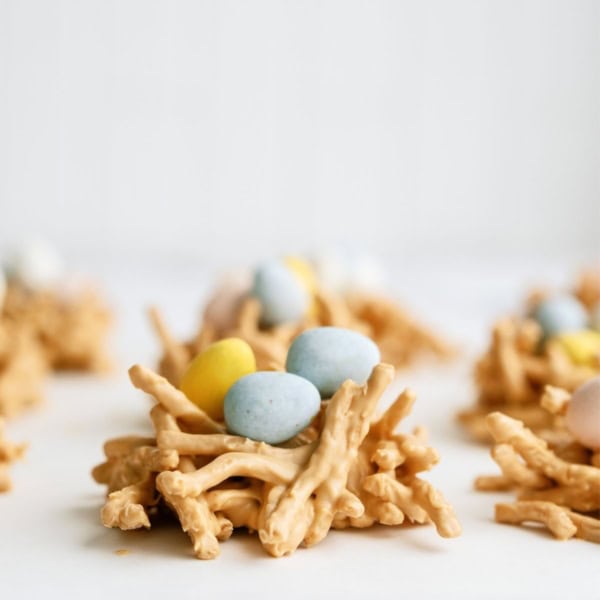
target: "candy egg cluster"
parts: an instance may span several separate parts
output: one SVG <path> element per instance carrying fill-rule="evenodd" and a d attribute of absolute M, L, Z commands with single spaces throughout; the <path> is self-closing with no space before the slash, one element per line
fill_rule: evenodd
<path fill-rule="evenodd" d="M 316 277 L 310 265 L 300 257 L 290 256 L 281 259 L 273 259 L 263 262 L 253 271 L 249 270 L 233 272 L 225 277 L 208 301 L 204 313 L 204 321 L 218 331 L 225 331 L 235 326 L 235 321 L 243 301 L 249 297 L 254 297 L 260 302 L 261 310 L 260 321 L 262 326 L 267 328 L 289 323 L 298 323 L 314 309 L 314 297 L 317 287 Z"/>
<path fill-rule="evenodd" d="M 316 316 L 316 295 L 319 285 L 343 294 L 359 290 L 374 290 L 381 289 L 386 278 L 382 266 L 373 258 L 355 251 L 334 249 L 317 253 L 310 261 L 298 256 L 270 259 L 258 265 L 253 271 L 237 272 L 226 277 L 207 303 L 204 315 L 205 322 L 220 331 L 224 331 L 234 326 L 236 316 L 244 298 L 255 297 L 261 305 L 260 324 L 265 328 L 300 322 L 307 316 Z"/>
<path fill-rule="evenodd" d="M 597 365 L 600 357 L 600 333 L 594 311 L 590 315 L 582 303 L 572 295 L 565 294 L 551 297 L 542 301 L 533 312 L 533 316 L 542 329 L 545 341 L 552 341 L 558 344 L 569 357 L 574 364 L 592 366 Z"/>
<path fill-rule="evenodd" d="M 321 398 L 330 398 L 345 380 L 350 379 L 361 385 L 366 382 L 374 366 L 380 362 L 380 354 L 376 345 L 362 334 L 336 327 L 321 327 L 306 331 L 295 339 L 289 350 L 285 372 L 271 371 L 256 372 L 256 363 L 251 347 L 239 338 L 224 339 L 209 346 L 190 363 L 180 383 L 180 388 L 186 396 L 215 420 L 224 420 L 229 432 L 256 440 L 276 444 L 290 439 L 306 428 L 319 411 Z"/>

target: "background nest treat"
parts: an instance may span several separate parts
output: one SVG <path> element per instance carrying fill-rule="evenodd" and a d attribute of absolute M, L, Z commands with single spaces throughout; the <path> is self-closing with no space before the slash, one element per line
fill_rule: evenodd
<path fill-rule="evenodd" d="M 40 402 L 42 398 L 43 382 L 48 370 L 46 358 L 36 338 L 34 330 L 25 323 L 16 323 L 4 317 L 0 317 L 0 416 L 11 417 Z"/>
<path fill-rule="evenodd" d="M 377 403 L 394 374 L 393 366 L 379 364 L 364 387 L 347 380 L 332 398 L 323 404 L 321 412 L 307 429 L 286 444 L 275 446 L 228 434 L 221 423 L 213 421 L 164 378 L 140 366 L 131 367 L 130 375 L 133 385 L 153 396 L 157 402 L 150 414 L 155 433 L 153 438 L 127 437 L 109 441 L 105 444 L 106 461 L 95 468 L 93 474 L 96 481 L 107 485 L 109 494 L 101 515 L 104 526 L 124 529 L 150 528 L 152 519 L 163 506 L 174 512 L 191 539 L 197 558 L 210 559 L 219 555 L 219 542 L 228 539 L 235 528 L 243 527 L 256 533 L 266 551 L 276 557 L 293 552 L 299 545 L 310 546 L 322 540 L 331 528 L 368 527 L 375 523 L 390 525 L 432 522 L 442 537 L 459 536 L 460 527 L 452 508 L 438 491 L 416 475 L 432 468 L 438 461 L 437 451 L 426 445 L 422 429 L 408 434 L 393 433 L 400 421 L 410 412 L 415 396 L 406 390 L 379 419 L 373 418 Z"/>
<path fill-rule="evenodd" d="M 495 441 L 491 454 L 502 471 L 502 475 L 479 477 L 474 484 L 479 491 L 517 490 L 517 502 L 496 504 L 495 519 L 501 523 L 521 524 L 525 522 L 538 522 L 544 524 L 555 537 L 562 540 L 577 537 L 600 544 L 600 450 L 593 451 L 579 444 L 563 426 L 548 432 L 547 441 L 526 428 L 522 422 L 495 411 L 486 418 L 487 426 Z M 571 396 L 566 390 L 548 387 L 541 401 L 551 418 L 561 419 Z"/>
<path fill-rule="evenodd" d="M 514 317 L 499 320 L 493 327 L 490 345 L 485 353 L 476 363 L 474 376 L 478 392 L 476 405 L 459 413 L 458 420 L 476 440 L 490 442 L 491 438 L 486 423 L 486 417 L 490 412 L 499 411 L 521 421 L 535 432 L 550 428 L 554 422 L 551 416 L 540 404 L 540 398 L 546 385 L 556 386 L 571 391 L 600 372 L 600 355 L 593 365 L 576 365 L 560 344 L 552 340 L 544 342 L 542 330 L 537 322 L 530 318 Z M 591 309 L 600 301 L 600 274 L 590 271 L 583 274 L 578 283 L 574 294 L 586 308 Z M 545 297 L 545 292 L 533 292 L 528 300 L 528 312 Z"/>
<path fill-rule="evenodd" d="M 234 327 L 219 329 L 204 322 L 194 337 L 186 342 L 180 342 L 170 333 L 157 309 L 150 309 L 151 322 L 161 342 L 163 354 L 159 364 L 159 372 L 176 386 L 189 362 L 209 345 L 218 340 L 229 337 L 238 337 L 245 340 L 253 349 L 259 370 L 284 368 L 288 348 L 295 337 L 307 329 L 322 326 L 336 326 L 355 330 L 368 336 L 379 346 L 383 361 L 399 368 L 408 366 L 421 356 L 429 354 L 444 359 L 454 355 L 453 348 L 433 332 L 419 323 L 393 301 L 379 296 L 356 294 L 346 297 L 319 289 L 315 295 L 314 311 L 300 323 L 264 328 L 260 325 L 260 303 L 255 299 L 248 296 L 240 305 Z"/>
<path fill-rule="evenodd" d="M 0 416 L 0 493 L 5 492 L 10 490 L 12 485 L 9 473 L 9 468 L 11 463 L 21 458 L 25 450 L 25 445 L 21 444 L 15 444 L 10 442 L 5 438 L 4 427 L 4 421 Z"/>
<path fill-rule="evenodd" d="M 475 379 L 478 390 L 478 399 L 475 407 L 458 413 L 459 420 L 477 440 L 490 441 L 489 432 L 486 425 L 486 417 L 490 412 L 499 411 L 522 421 L 534 431 L 546 429 L 554 422 L 551 415 L 540 406 L 540 397 L 545 385 L 552 385 L 572 391 L 599 372 L 599 369 L 574 364 L 561 347 L 553 343 L 547 343 L 541 353 L 539 349 L 543 336 L 539 325 L 531 319 L 513 319 L 500 320 L 494 327 L 489 349 L 475 365 Z"/>
<path fill-rule="evenodd" d="M 66 298 L 53 291 L 32 291 L 16 283 L 11 283 L 8 287 L 3 309 L 3 316 L 17 323 L 24 323 L 33 330 L 51 368 L 57 370 L 70 369 L 86 371 L 94 371 L 105 370 L 109 365 L 104 346 L 111 319 L 111 313 L 96 293 L 91 290 L 87 290 Z"/>

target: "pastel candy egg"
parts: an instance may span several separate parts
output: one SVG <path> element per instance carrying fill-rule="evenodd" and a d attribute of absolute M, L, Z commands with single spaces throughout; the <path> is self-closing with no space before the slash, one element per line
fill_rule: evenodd
<path fill-rule="evenodd" d="M 349 285 L 349 271 L 347 262 L 344 258 L 343 253 L 335 249 L 326 249 L 317 253 L 313 258 L 312 262 L 319 281 L 328 289 L 341 293 L 345 291 Z"/>
<path fill-rule="evenodd" d="M 576 332 L 562 334 L 553 339 L 560 345 L 574 363 L 578 365 L 593 366 L 597 363 L 600 356 L 600 332 L 589 330 L 584 330 Z"/>
<path fill-rule="evenodd" d="M 24 243 L 14 251 L 7 262 L 6 267 L 8 275 L 27 287 L 34 290 L 48 288 L 57 283 L 63 273 L 63 265 L 62 260 L 55 248 L 49 244 L 40 240 L 31 240 Z"/>
<path fill-rule="evenodd" d="M 214 327 L 219 331 L 224 331 L 235 326 L 235 321 L 240 307 L 244 299 L 247 295 L 252 285 L 252 274 L 248 271 L 238 271 L 230 274 L 223 278 L 215 291 L 208 301 L 204 310 L 204 322 Z"/>
<path fill-rule="evenodd" d="M 313 260 L 314 267 L 319 279 L 326 288 L 342 293 L 347 293 L 357 291 L 378 291 L 384 288 L 387 277 L 384 269 L 380 262 L 370 255 L 353 247 L 342 247 L 323 250 L 316 254 Z"/>
<path fill-rule="evenodd" d="M 578 388 L 573 394 L 571 400 L 568 405 L 566 415 L 566 424 L 568 428 L 577 440 L 584 446 L 595 449 L 600 449 L 600 377 L 595 377 Z"/>
<path fill-rule="evenodd" d="M 294 340 L 289 349 L 286 362 L 286 370 L 309 380 L 316 386 L 323 398 L 331 397 L 346 379 L 350 379 L 361 385 L 365 383 L 374 367 L 380 362 L 380 352 L 375 343 L 364 335 L 347 329 L 334 327 L 320 327 L 305 331 Z"/>
<path fill-rule="evenodd" d="M 257 372 L 240 379 L 232 386 L 225 397 L 224 408 L 225 421 L 228 429 L 231 433 L 272 444 L 278 444 L 293 437 L 307 427 L 320 409 L 320 398 L 318 390 L 307 380 L 293 374 L 281 372 Z"/>
<path fill-rule="evenodd" d="M 251 294 L 259 300 L 261 305 L 261 324 L 268 327 L 299 321 L 307 314 L 311 298 L 296 276 L 280 261 L 273 260 L 264 263 L 258 267 L 255 273 Z"/>
<path fill-rule="evenodd" d="M 256 371 L 256 364 L 255 357 L 251 348 L 246 342 L 238 338 L 228 338 L 212 344 L 192 360 L 181 380 L 180 388 L 190 400 L 215 420 L 223 421 L 223 405 L 224 399 L 231 386 L 242 377 Z"/>
<path fill-rule="evenodd" d="M 302 258 L 295 256 L 288 256 L 283 260 L 286 266 L 299 281 L 309 296 L 309 305 L 308 314 L 311 316 L 316 316 L 318 312 L 318 305 L 316 299 L 316 294 L 318 290 L 318 284 L 316 275 L 310 264 Z"/>
<path fill-rule="evenodd" d="M 309 294 L 314 294 L 317 290 L 317 279 L 314 271 L 309 263 L 300 257 L 294 256 L 288 256 L 284 258 L 284 264 L 296 277 Z"/>
<path fill-rule="evenodd" d="M 353 259 L 351 263 L 350 280 L 351 291 L 380 291 L 384 289 L 387 277 L 385 270 L 381 263 L 375 258 L 367 254 L 357 254 Z"/>
<path fill-rule="evenodd" d="M 552 337 L 561 333 L 578 331 L 586 328 L 588 319 L 587 313 L 584 307 L 575 297 L 568 295 L 561 295 L 552 297 L 542 301 L 535 310 L 533 316 L 540 325 L 546 338 Z"/>

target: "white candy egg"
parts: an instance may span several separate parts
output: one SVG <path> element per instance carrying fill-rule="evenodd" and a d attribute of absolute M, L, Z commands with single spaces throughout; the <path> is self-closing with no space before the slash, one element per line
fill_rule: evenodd
<path fill-rule="evenodd" d="M 333 249 L 326 249 L 315 254 L 312 260 L 312 264 L 318 279 L 325 288 L 342 294 L 348 287 L 349 283 L 349 267 L 343 255 L 339 250 Z"/>
<path fill-rule="evenodd" d="M 373 292 L 382 290 L 386 287 L 387 274 L 381 263 L 373 256 L 354 248 L 342 248 L 326 249 L 315 254 L 312 262 L 318 278 L 325 287 L 341 293 L 349 293 L 355 291 L 366 291 Z"/>
<path fill-rule="evenodd" d="M 61 257 L 53 246 L 41 240 L 29 240 L 19 246 L 8 260 L 6 266 L 9 277 L 14 278 L 26 287 L 36 290 L 47 288 L 56 284 L 63 274 L 63 263 Z"/>

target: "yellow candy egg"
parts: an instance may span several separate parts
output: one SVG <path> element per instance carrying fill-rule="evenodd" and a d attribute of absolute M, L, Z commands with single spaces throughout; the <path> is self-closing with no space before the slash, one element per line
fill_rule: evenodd
<path fill-rule="evenodd" d="M 309 294 L 314 294 L 317 289 L 317 278 L 312 268 L 308 262 L 301 258 L 296 256 L 286 256 L 284 262 L 287 267 L 297 278 Z"/>
<path fill-rule="evenodd" d="M 315 316 L 317 309 L 317 304 L 315 299 L 315 295 L 318 288 L 318 284 L 316 275 L 310 264 L 302 258 L 295 256 L 288 256 L 284 258 L 284 263 L 304 288 L 311 298 L 311 302 L 309 308 L 309 316 Z"/>
<path fill-rule="evenodd" d="M 180 389 L 190 400 L 214 419 L 219 421 L 223 421 L 223 404 L 225 396 L 232 385 L 240 378 L 256 371 L 256 362 L 254 354 L 251 348 L 244 340 L 237 338 L 227 338 L 214 343 L 192 360 L 182 378 L 180 384 Z"/>
<path fill-rule="evenodd" d="M 576 365 L 595 366 L 600 356 L 600 333 L 592 330 L 580 330 L 582 331 L 564 333 L 555 337 L 554 339 Z"/>

